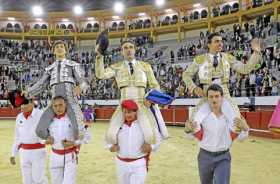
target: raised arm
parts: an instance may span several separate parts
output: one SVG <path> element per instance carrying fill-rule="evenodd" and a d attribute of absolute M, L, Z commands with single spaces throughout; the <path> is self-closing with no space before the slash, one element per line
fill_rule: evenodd
<path fill-rule="evenodd" d="M 109 67 L 108 66 L 105 70 L 104 63 L 104 57 L 102 55 L 98 55 L 96 56 L 95 67 L 95 73 L 97 78 L 100 79 L 108 79 L 114 77 L 116 72 L 115 71 L 113 68 Z"/>
<path fill-rule="evenodd" d="M 258 64 L 259 63 L 261 59 L 261 55 L 257 53 L 253 53 L 249 59 L 249 61 L 245 64 L 240 61 L 236 60 L 235 59 L 232 55 L 228 55 L 226 56 L 230 61 L 231 59 L 231 68 L 235 71 L 241 74 L 248 74 L 253 70 L 255 69 L 256 64 Z"/>
<path fill-rule="evenodd" d="M 243 74 L 248 74 L 255 68 L 256 64 L 260 63 L 261 59 L 261 54 L 260 41 L 256 39 L 251 42 L 251 46 L 253 51 L 253 53 L 249 59 L 250 60 L 246 63 L 248 64 L 243 64 L 242 62 L 238 61 L 231 55 L 227 54 L 226 56 L 228 60 L 231 64 L 231 68 L 237 72 Z"/>
<path fill-rule="evenodd" d="M 27 92 L 29 96 L 35 96 L 40 93 L 45 89 L 48 84 L 49 86 L 50 80 L 50 75 L 46 70 L 43 75 L 39 81 L 38 81 L 32 86 L 27 89 Z"/>

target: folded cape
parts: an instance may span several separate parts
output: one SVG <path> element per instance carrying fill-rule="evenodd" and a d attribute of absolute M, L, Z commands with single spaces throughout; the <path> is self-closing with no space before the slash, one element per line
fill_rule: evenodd
<path fill-rule="evenodd" d="M 147 100 L 151 101 L 156 104 L 162 105 L 166 105 L 171 104 L 174 99 L 174 98 L 157 90 L 154 89 L 150 91 L 146 97 Z"/>

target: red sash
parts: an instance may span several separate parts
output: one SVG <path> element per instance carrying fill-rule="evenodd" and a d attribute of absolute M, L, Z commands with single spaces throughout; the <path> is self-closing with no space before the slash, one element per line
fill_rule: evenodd
<path fill-rule="evenodd" d="M 59 150 L 52 148 L 52 151 L 57 154 L 62 155 L 63 155 L 74 152 L 77 153 L 78 153 L 78 149 L 75 145 L 74 147 L 62 150 Z"/>
<path fill-rule="evenodd" d="M 33 143 L 35 144 L 20 144 L 19 146 L 19 150 L 20 148 L 28 150 L 37 149 L 45 148 L 45 144 L 37 143 Z"/>
<path fill-rule="evenodd" d="M 124 162 L 131 162 L 142 159 L 143 158 L 145 158 L 146 162 L 146 167 L 148 172 L 148 168 L 150 159 L 150 153 L 148 153 L 148 154 L 142 157 L 138 158 L 132 158 L 134 159 L 130 158 L 124 158 L 117 156 L 118 159 Z"/>

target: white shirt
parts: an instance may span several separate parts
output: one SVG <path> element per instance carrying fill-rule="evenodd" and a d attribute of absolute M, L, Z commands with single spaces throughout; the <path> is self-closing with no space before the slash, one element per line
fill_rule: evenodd
<path fill-rule="evenodd" d="M 202 139 L 199 143 L 199 147 L 208 151 L 213 152 L 224 151 L 230 148 L 232 143 L 231 132 L 231 131 L 234 132 L 233 124 L 232 124 L 228 121 L 224 115 L 218 117 L 212 112 L 202 121 L 201 126 L 203 130 L 203 135 Z M 248 132 L 241 132 L 238 137 L 237 140 L 242 140 L 248 136 Z"/>
<path fill-rule="evenodd" d="M 26 120 L 22 112 L 21 113 L 17 115 L 15 129 L 15 137 L 13 146 L 12 151 L 12 156 L 14 157 L 16 156 L 18 152 L 18 148 L 20 144 L 28 144 L 43 143 L 43 140 L 42 140 L 37 136 L 35 131 L 40 119 L 43 112 L 41 110 L 34 108 L 33 109 L 31 114 Z"/>
<path fill-rule="evenodd" d="M 218 63 L 219 62 L 221 58 L 221 54 L 219 53 L 216 54 L 216 55 L 209 53 L 208 54 L 213 64 L 214 60 L 214 56 L 217 56 Z"/>
<path fill-rule="evenodd" d="M 133 59 L 133 60 L 129 62 L 130 61 L 125 60 L 125 64 L 126 64 L 129 72 L 131 75 L 130 71 L 130 68 L 129 63 L 132 63 L 133 67 L 139 62 L 135 59 Z"/>
<path fill-rule="evenodd" d="M 118 155 L 119 156 L 123 158 L 140 158 L 146 155 L 146 153 L 143 153 L 141 150 L 142 145 L 145 143 L 144 138 L 143 132 L 141 127 L 140 124 L 136 122 L 135 120 L 130 127 L 127 124 L 123 124 L 119 131 L 117 136 L 118 144 L 120 148 Z M 152 145 L 152 151 L 156 151 L 158 148 L 161 142 L 161 137 L 158 131 L 154 131 L 156 132 L 156 143 Z"/>
<path fill-rule="evenodd" d="M 65 140 L 71 141 L 75 141 L 75 144 L 78 145 L 87 143 L 90 139 L 90 135 L 87 130 L 83 130 L 84 132 L 84 138 L 80 140 L 75 140 L 74 136 L 74 132 L 70 120 L 66 114 L 65 116 L 60 118 L 61 119 L 55 118 L 54 118 L 49 128 L 49 130 L 50 136 L 54 138 L 54 143 L 52 146 L 54 149 L 63 150 L 64 148 L 63 144 L 61 143 Z"/>

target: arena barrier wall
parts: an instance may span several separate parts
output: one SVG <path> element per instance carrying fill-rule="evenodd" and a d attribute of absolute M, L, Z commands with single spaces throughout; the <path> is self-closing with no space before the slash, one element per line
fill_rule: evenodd
<path fill-rule="evenodd" d="M 242 114 L 246 119 L 251 129 L 250 134 L 252 135 L 269 138 L 280 139 L 280 135 L 278 135 L 268 130 L 268 127 L 269 121 L 272 115 L 273 111 L 257 111 L 253 112 L 241 111 Z M 164 120 L 165 120 L 167 125 L 181 126 L 185 126 L 184 125 L 189 116 L 189 110 L 188 108 L 180 107 L 170 107 L 172 108 L 165 109 L 161 109 L 161 111 L 163 115 Z M 115 107 L 101 107 L 95 109 L 96 117 L 97 120 L 104 120 L 108 121 L 111 117 L 115 110 Z M 7 108 L 0 108 L 0 118 L 3 119 L 11 118 L 15 118 L 16 116 L 20 111 L 19 109 Z"/>

